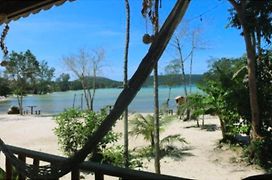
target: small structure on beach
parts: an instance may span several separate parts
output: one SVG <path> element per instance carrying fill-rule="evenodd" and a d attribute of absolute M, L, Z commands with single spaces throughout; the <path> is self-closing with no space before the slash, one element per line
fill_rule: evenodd
<path fill-rule="evenodd" d="M 20 112 L 19 107 L 15 106 L 11 106 L 8 111 L 8 114 L 20 114 Z"/>
<path fill-rule="evenodd" d="M 176 98 L 175 96 L 175 101 L 177 105 L 181 105 L 185 103 L 186 101 L 186 97 L 182 96 L 177 96 Z"/>

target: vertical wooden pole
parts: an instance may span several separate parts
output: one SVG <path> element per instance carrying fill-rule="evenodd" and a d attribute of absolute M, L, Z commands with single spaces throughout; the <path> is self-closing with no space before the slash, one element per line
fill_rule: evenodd
<path fill-rule="evenodd" d="M 100 172 L 95 172 L 95 180 L 104 180 L 104 175 Z"/>
<path fill-rule="evenodd" d="M 11 164 L 7 158 L 6 157 L 5 168 L 6 168 L 6 172 L 5 179 L 8 180 L 12 179 L 12 168 Z"/>
<path fill-rule="evenodd" d="M 71 171 L 71 180 L 79 180 L 80 178 L 80 173 L 79 169 L 75 169 Z"/>
<path fill-rule="evenodd" d="M 18 160 L 19 159 L 23 162 L 25 163 L 26 161 L 26 156 L 23 154 L 19 154 L 18 156 Z M 19 180 L 25 180 L 26 178 L 26 177 L 20 174 L 19 175 Z"/>

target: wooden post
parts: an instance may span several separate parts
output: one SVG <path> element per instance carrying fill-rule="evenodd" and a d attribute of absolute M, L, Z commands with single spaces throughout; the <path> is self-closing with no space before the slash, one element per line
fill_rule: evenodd
<path fill-rule="evenodd" d="M 40 163 L 39 159 L 34 158 L 33 161 L 34 171 L 38 172 L 39 168 L 38 170 L 39 166 L 39 162 Z"/>
<path fill-rule="evenodd" d="M 25 163 L 26 161 L 26 156 L 23 154 L 19 154 L 18 156 L 18 160 L 19 159 L 23 162 Z M 20 174 L 19 175 L 19 180 L 25 180 L 26 178 L 26 177 Z"/>
<path fill-rule="evenodd" d="M 95 172 L 95 180 L 104 180 L 104 175 L 100 172 Z"/>
<path fill-rule="evenodd" d="M 75 108 L 75 106 L 76 94 L 74 94 L 73 104 L 73 108 Z"/>
<path fill-rule="evenodd" d="M 5 168 L 6 168 L 6 172 L 5 179 L 8 180 L 12 179 L 12 168 L 11 164 L 7 158 L 6 157 Z"/>
<path fill-rule="evenodd" d="M 74 169 L 73 171 L 72 169 L 71 176 L 71 180 L 79 180 L 80 178 L 80 173 L 79 169 Z"/>

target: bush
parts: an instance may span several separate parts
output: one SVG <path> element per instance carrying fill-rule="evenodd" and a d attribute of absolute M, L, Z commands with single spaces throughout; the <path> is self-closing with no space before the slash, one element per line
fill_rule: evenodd
<path fill-rule="evenodd" d="M 266 139 L 254 141 L 250 143 L 250 144 L 245 150 L 245 155 L 250 163 L 252 163 L 260 165 L 262 167 L 271 171 L 272 169 L 272 139 L 270 138 L 266 138 Z"/>
<path fill-rule="evenodd" d="M 61 148 L 66 155 L 70 156 L 74 154 L 77 150 L 81 149 L 86 142 L 87 138 L 93 133 L 94 133 L 99 126 L 105 118 L 107 114 L 106 110 L 102 109 L 99 113 L 91 112 L 86 112 L 80 111 L 76 109 L 69 109 L 64 112 L 58 115 L 55 119 L 58 126 L 54 129 L 54 131 L 58 138 L 58 143 L 60 144 Z M 115 133 L 112 131 L 110 131 L 97 146 L 94 153 L 91 154 L 90 158 L 94 161 L 101 162 L 104 157 L 102 153 L 104 149 L 108 147 L 110 143 L 116 142 L 120 134 Z"/>
<path fill-rule="evenodd" d="M 103 153 L 103 158 L 102 163 L 106 164 L 110 164 L 121 167 L 124 167 L 125 158 L 124 155 L 124 146 L 118 146 L 114 147 L 111 147 L 103 149 L 102 155 Z M 129 167 L 133 169 L 138 168 L 142 168 L 143 166 L 143 164 L 138 157 L 137 158 L 135 154 L 134 156 L 134 152 L 129 152 Z"/>
<path fill-rule="evenodd" d="M 84 112 L 77 109 L 69 109 L 62 113 L 58 115 L 55 119 L 58 126 L 54 130 L 54 131 L 58 138 L 58 142 L 60 145 L 62 150 L 66 155 L 71 156 L 84 145 L 87 139 L 91 134 L 95 132 L 107 115 L 108 110 L 106 108 L 97 113 L 93 112 Z M 107 134 L 98 145 L 95 150 L 88 158 L 93 161 L 123 167 L 124 165 L 124 146 L 113 146 L 112 142 L 113 143 L 117 141 L 120 136 L 121 135 L 110 130 Z M 142 162 L 130 153 L 129 166 L 131 168 L 135 168 L 142 167 Z"/>

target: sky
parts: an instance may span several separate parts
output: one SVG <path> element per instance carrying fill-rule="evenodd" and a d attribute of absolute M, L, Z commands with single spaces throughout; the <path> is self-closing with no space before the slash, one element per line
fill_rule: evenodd
<path fill-rule="evenodd" d="M 76 54 L 83 48 L 89 51 L 102 48 L 105 50 L 105 58 L 102 64 L 102 68 L 98 75 L 117 80 L 123 80 L 123 67 L 125 38 L 126 18 L 124 0 L 77 0 L 72 2 L 67 2 L 60 6 L 54 7 L 50 9 L 9 23 L 10 29 L 6 39 L 6 45 L 10 51 L 23 52 L 29 49 L 37 58 L 40 61 L 44 60 L 48 62 L 49 66 L 56 69 L 55 74 L 57 78 L 62 73 L 71 73 L 65 66 L 62 60 L 62 57 Z M 224 57 L 233 58 L 242 56 L 245 51 L 245 46 L 240 31 L 234 28 L 227 28 L 229 14 L 228 9 L 231 7 L 227 0 L 192 0 L 186 13 L 175 34 L 180 37 L 181 31 L 185 29 L 188 35 L 181 37 L 182 53 L 185 58 L 191 50 L 191 45 L 190 32 L 196 29 L 201 29 L 197 39 L 199 48 L 195 49 L 193 59 L 193 74 L 201 74 L 207 71 L 211 60 Z M 152 27 L 141 14 L 142 0 L 130 0 L 131 14 L 131 34 L 128 65 L 129 78 L 135 72 L 140 62 L 147 52 L 149 45 L 143 44 L 142 38 L 145 33 L 152 33 Z M 159 62 L 159 74 L 164 74 L 166 65 L 172 60 L 177 58 L 177 51 L 174 45 L 174 41 L 170 41 L 168 46 L 161 58 Z M 175 0 L 162 0 L 162 4 L 159 10 L 160 16 L 160 24 L 162 24 L 176 2 Z M 187 73 L 189 70 L 189 60 L 186 60 L 185 67 Z M 2 24 L 0 31 L 4 28 Z"/>

